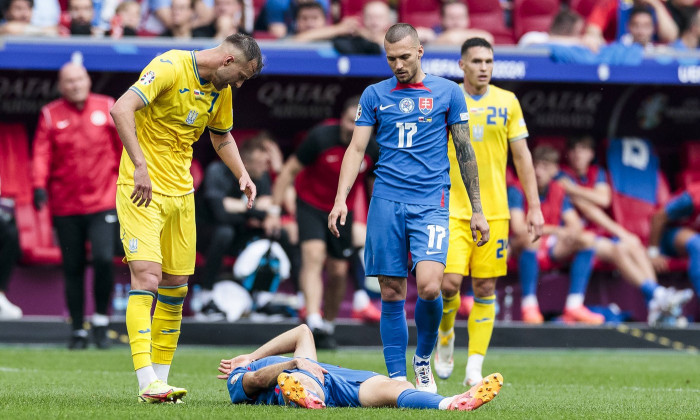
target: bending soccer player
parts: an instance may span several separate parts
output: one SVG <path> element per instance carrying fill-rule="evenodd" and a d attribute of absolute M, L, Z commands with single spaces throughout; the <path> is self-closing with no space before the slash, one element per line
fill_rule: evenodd
<path fill-rule="evenodd" d="M 139 385 L 139 401 L 153 403 L 181 399 L 188 391 L 167 385 L 169 370 L 179 338 L 183 304 L 187 293 L 188 276 L 194 273 L 196 236 L 193 180 L 189 170 L 192 159 L 192 145 L 208 127 L 213 146 L 221 159 L 237 178 L 240 189 L 248 198 L 248 208 L 252 208 L 256 193 L 256 188 L 243 164 L 232 135 L 232 100 L 231 85 L 238 87 L 259 72 L 262 66 L 261 52 L 254 38 L 236 33 L 228 37 L 217 47 L 199 51 L 171 50 L 153 59 L 143 71 L 140 78 L 114 105 L 111 112 L 124 147 L 120 163 L 116 201 L 122 240 L 131 274 L 131 287 L 126 314 L 126 322 L 134 365 Z M 151 307 L 157 293 L 157 304 L 151 321 Z"/>
<path fill-rule="evenodd" d="M 415 317 L 417 332 L 417 344 L 413 365 L 418 389 L 438 392 L 430 365 L 431 354 L 436 343 L 443 307 L 440 291 L 447 254 L 449 238 L 449 215 L 450 163 L 447 152 L 448 128 L 451 133 L 461 175 L 460 182 L 465 185 L 473 210 L 470 226 L 471 237 L 480 246 L 489 241 L 489 228 L 481 207 L 477 162 L 470 140 L 467 107 L 461 90 L 455 82 L 425 74 L 421 68 L 422 47 L 415 29 L 411 25 L 399 23 L 387 30 L 384 43 L 388 63 L 395 76 L 366 88 L 360 99 L 351 143 L 344 155 L 334 207 L 329 215 L 328 228 L 339 237 L 338 221 L 345 226 L 348 210 L 346 201 L 361 165 L 374 125 L 378 126 L 376 138 L 380 148 L 372 197 L 368 212 L 365 254 L 366 276 L 379 276 L 382 301 L 380 330 L 389 377 L 406 381 L 406 351 L 408 343 L 408 331 L 404 309 L 407 290 L 407 257 L 410 252 L 418 290 Z"/>
<path fill-rule="evenodd" d="M 350 369 L 318 362 L 312 331 L 304 323 L 274 338 L 253 352 L 220 361 L 218 379 L 225 379 L 232 403 L 267 405 L 293 405 L 304 408 L 317 409 L 328 407 L 391 407 L 471 411 L 492 400 L 499 392 L 503 384 L 503 377 L 498 373 L 489 375 L 465 393 L 448 397 L 414 389 L 412 384 L 406 381 L 397 381 L 374 372 Z M 293 352 L 294 358 L 279 355 Z"/>
<path fill-rule="evenodd" d="M 468 321 L 468 358 L 464 381 L 465 385 L 472 385 L 481 380 L 483 361 L 491 339 L 495 316 L 495 290 L 497 279 L 507 273 L 507 248 L 509 233 L 509 213 L 506 190 L 506 168 L 509 148 L 528 203 L 526 225 L 532 242 L 542 234 L 543 221 L 531 157 L 527 144 L 528 133 L 519 102 L 514 94 L 490 84 L 494 63 L 492 44 L 481 38 L 471 38 L 462 44 L 460 66 L 464 74 L 464 83 L 460 85 L 463 96 L 470 111 L 471 138 L 479 170 L 479 181 L 484 203 L 484 212 L 490 228 L 491 241 L 483 247 L 478 247 L 471 237 L 472 206 L 467 198 L 467 192 L 460 182 L 460 172 L 454 147 L 450 146 L 448 151 L 451 163 L 450 218 L 450 234 L 446 268 L 442 283 L 443 311 L 436 354 L 435 368 L 438 376 L 446 380 L 454 369 L 453 359 L 455 336 L 454 327 L 456 315 L 460 307 L 460 289 L 464 277 L 471 274 L 474 302 Z"/>

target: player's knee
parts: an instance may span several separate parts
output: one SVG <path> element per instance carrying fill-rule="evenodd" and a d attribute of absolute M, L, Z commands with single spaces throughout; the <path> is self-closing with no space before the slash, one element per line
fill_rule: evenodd
<path fill-rule="evenodd" d="M 439 283 L 432 282 L 425 284 L 419 285 L 418 290 L 418 294 L 422 299 L 427 300 L 434 300 L 439 296 L 440 292 L 440 288 Z"/>
<path fill-rule="evenodd" d="M 442 293 L 443 297 L 447 298 L 451 298 L 457 294 L 460 290 L 460 285 L 458 285 L 451 281 L 449 281 L 445 278 L 443 278 L 442 287 L 441 285 Z"/>
<path fill-rule="evenodd" d="M 495 294 L 496 279 L 473 279 L 473 290 L 475 297 L 483 298 L 491 296 Z"/>

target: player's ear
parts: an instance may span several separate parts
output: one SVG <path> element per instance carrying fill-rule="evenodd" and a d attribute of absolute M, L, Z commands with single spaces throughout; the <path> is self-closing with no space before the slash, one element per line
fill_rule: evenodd
<path fill-rule="evenodd" d="M 418 57 L 419 59 L 422 58 L 423 54 L 424 54 L 424 50 L 422 45 L 419 45 L 418 50 Z"/>
<path fill-rule="evenodd" d="M 226 66 L 227 66 L 234 63 L 235 61 L 235 56 L 233 55 L 228 55 L 224 57 L 223 65 Z"/>

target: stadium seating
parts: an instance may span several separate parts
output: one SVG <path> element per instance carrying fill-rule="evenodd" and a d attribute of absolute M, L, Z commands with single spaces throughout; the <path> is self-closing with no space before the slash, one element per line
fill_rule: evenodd
<path fill-rule="evenodd" d="M 578 13 L 585 18 L 590 14 L 598 0 L 570 0 L 569 5 L 570 9 Z"/>
<path fill-rule="evenodd" d="M 514 0 L 513 18 L 514 34 L 516 41 L 524 34 L 531 31 L 548 32 L 549 28 L 554 17 L 558 13 L 560 6 L 559 0 Z"/>
<path fill-rule="evenodd" d="M 0 123 L 0 178 L 2 182 L 2 195 L 15 199 L 15 217 L 18 230 L 22 255 L 22 262 L 28 264 L 61 264 L 61 254 L 54 238 L 50 214 L 47 206 L 38 212 L 33 208 L 32 200 L 31 177 L 31 163 L 29 157 L 29 145 L 25 128 L 22 124 L 12 123 Z"/>
<path fill-rule="evenodd" d="M 499 0 L 467 0 L 470 19 L 470 27 L 477 29 L 481 29 L 491 33 L 494 37 L 496 44 L 514 44 L 514 39 L 512 30 L 506 26 L 505 22 L 504 13 Z"/>
<path fill-rule="evenodd" d="M 362 11 L 364 4 L 369 2 L 371 0 L 341 0 L 341 14 L 343 17 L 350 16 L 362 16 Z"/>
<path fill-rule="evenodd" d="M 440 25 L 440 0 L 414 0 L 412 1 L 405 1 L 399 2 L 399 10 L 398 8 L 399 21 L 411 24 L 416 27 L 421 27 L 432 28 Z"/>

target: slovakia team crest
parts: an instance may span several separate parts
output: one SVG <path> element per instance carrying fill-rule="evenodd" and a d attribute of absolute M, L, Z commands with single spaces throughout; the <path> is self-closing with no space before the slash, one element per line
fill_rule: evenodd
<path fill-rule="evenodd" d="M 433 98 L 428 98 L 420 97 L 419 100 L 419 111 L 425 115 L 429 114 L 432 111 L 433 107 Z"/>

